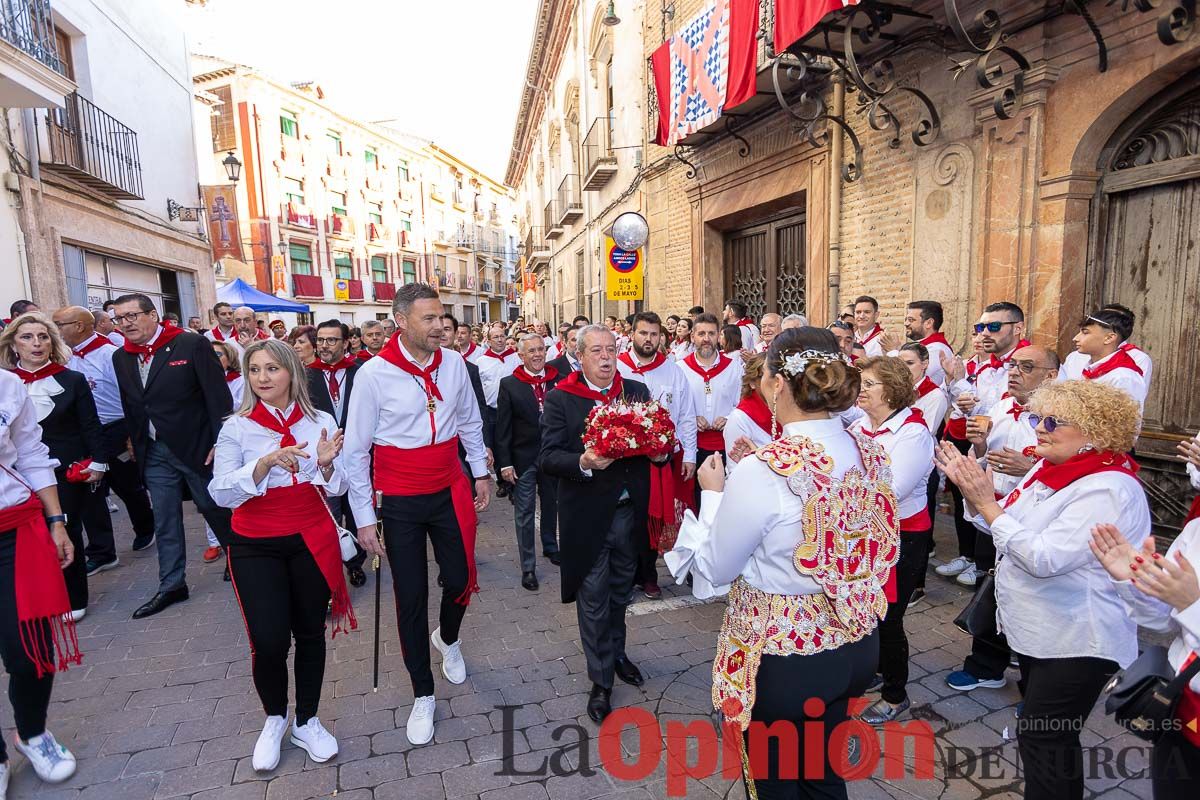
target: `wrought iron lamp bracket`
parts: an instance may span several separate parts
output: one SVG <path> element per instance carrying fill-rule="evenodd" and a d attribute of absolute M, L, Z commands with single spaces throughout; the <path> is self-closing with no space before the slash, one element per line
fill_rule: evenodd
<path fill-rule="evenodd" d="M 186 222 L 199 222 L 203 207 L 190 207 L 181 205 L 172 199 L 168 199 L 167 203 L 168 215 L 168 219 L 172 221 L 176 220 Z"/>
<path fill-rule="evenodd" d="M 748 140 L 737 132 L 737 124 L 738 115 L 726 113 L 724 117 L 725 125 L 725 130 L 728 135 L 739 142 L 739 146 L 737 152 L 740 158 L 747 158 L 751 153 L 752 148 Z"/>
<path fill-rule="evenodd" d="M 698 169 L 693 162 L 689 160 L 688 156 L 694 156 L 694 148 L 680 144 L 676 144 L 674 150 L 674 158 L 688 167 L 685 177 L 690 180 L 696 177 L 698 173 Z"/>

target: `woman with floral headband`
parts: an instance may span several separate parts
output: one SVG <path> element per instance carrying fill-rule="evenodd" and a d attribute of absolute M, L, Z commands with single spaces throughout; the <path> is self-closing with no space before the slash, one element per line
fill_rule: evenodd
<path fill-rule="evenodd" d="M 704 598 L 729 589 L 729 597 L 713 667 L 713 701 L 727 722 L 743 730 L 743 767 L 755 764 L 753 779 L 746 773 L 748 796 L 846 798 L 845 760 L 830 764 L 830 735 L 846 719 L 849 700 L 862 694 L 874 675 L 879 656 L 878 624 L 888 609 L 883 587 L 899 553 L 898 509 L 883 448 L 871 438 L 846 432 L 837 416 L 857 398 L 861 380 L 827 329 L 801 328 L 782 331 L 770 344 L 761 385 L 783 436 L 740 460 L 727 479 L 719 455 L 706 459 L 698 475 L 703 491 L 699 518 L 688 513 L 675 548 L 664 557 L 679 582 L 692 575 L 695 595 Z M 794 726 L 795 736 L 748 736 L 749 727 L 777 723 Z M 802 755 L 819 749 L 825 755 L 819 771 Z M 764 742 L 765 752 L 747 751 L 746 742 Z M 816 731 L 821 743 L 805 742 Z M 772 626 L 760 624 L 769 615 Z"/>

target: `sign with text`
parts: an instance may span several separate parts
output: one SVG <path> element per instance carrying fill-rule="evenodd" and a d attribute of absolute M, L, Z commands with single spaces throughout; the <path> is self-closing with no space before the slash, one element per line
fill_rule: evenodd
<path fill-rule="evenodd" d="M 644 262 L 642 249 L 628 251 L 618 247 L 611 237 L 605 237 L 606 288 L 606 295 L 609 300 L 643 300 L 643 282 Z"/>
<path fill-rule="evenodd" d="M 347 280 L 341 279 L 337 279 L 334 283 L 334 299 L 340 301 L 349 301 L 349 284 Z"/>

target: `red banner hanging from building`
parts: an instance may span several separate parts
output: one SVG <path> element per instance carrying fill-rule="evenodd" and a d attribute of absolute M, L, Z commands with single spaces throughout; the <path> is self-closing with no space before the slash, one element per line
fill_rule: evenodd
<path fill-rule="evenodd" d="M 777 53 L 782 53 L 791 45 L 808 34 L 824 18 L 832 12 L 857 4 L 859 0 L 777 0 L 775 12 L 774 48 Z"/>
<path fill-rule="evenodd" d="M 214 261 L 228 256 L 244 262 L 237 211 L 235 187 L 231 185 L 202 186 L 202 195 L 207 216 L 209 239 L 212 248 Z"/>

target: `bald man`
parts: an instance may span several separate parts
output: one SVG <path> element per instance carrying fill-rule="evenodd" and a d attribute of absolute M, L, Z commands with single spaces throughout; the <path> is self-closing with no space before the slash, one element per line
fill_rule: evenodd
<path fill-rule="evenodd" d="M 109 339 L 95 332 L 95 314 L 81 306 L 70 306 L 57 311 L 51 316 L 72 352 L 67 367 L 85 375 L 92 390 L 101 426 L 105 453 L 92 456 L 106 462 L 110 468 L 95 491 L 88 493 L 82 513 L 87 542 L 85 551 L 87 574 L 92 575 L 119 565 L 107 501 L 110 487 L 126 505 L 135 534 L 133 550 L 141 550 L 150 545 L 154 537 L 154 520 L 148 496 L 136 466 L 128 454 L 127 440 L 129 436 L 112 358 L 116 348 Z M 106 312 L 98 312 L 107 319 Z"/>
<path fill-rule="evenodd" d="M 96 333 L 106 338 L 117 347 L 123 347 L 125 341 L 124 337 L 116 328 L 108 311 L 102 310 L 96 310 L 90 312 L 93 318 L 94 329 Z"/>
<path fill-rule="evenodd" d="M 246 305 L 235 309 L 233 314 L 234 334 L 239 349 L 243 350 L 257 339 L 266 339 L 271 337 L 264 331 L 260 330 L 257 326 L 254 310 Z"/>
<path fill-rule="evenodd" d="M 767 313 L 762 316 L 760 320 L 760 335 L 759 340 L 755 348 L 755 352 L 761 353 L 765 353 L 769 347 L 771 342 L 782 329 L 782 319 L 780 315 L 775 313 Z"/>

